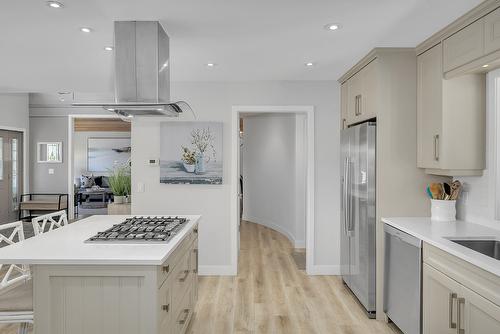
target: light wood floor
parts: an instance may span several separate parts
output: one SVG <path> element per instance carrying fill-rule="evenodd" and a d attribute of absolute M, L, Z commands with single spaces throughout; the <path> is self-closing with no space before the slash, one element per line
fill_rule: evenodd
<path fill-rule="evenodd" d="M 304 272 L 298 270 L 292 256 L 292 245 L 286 237 L 275 231 L 257 224 L 243 222 L 241 226 L 241 248 L 239 262 L 239 273 L 237 277 L 204 277 L 200 279 L 199 301 L 189 333 L 193 334 L 250 333 L 322 333 L 329 334 L 338 333 L 361 334 L 398 333 L 385 323 L 368 319 L 355 299 L 345 287 L 339 277 L 331 276 L 306 276 Z"/>
<path fill-rule="evenodd" d="M 241 248 L 239 262 L 239 273 L 237 277 L 201 277 L 198 304 L 188 334 L 279 333 L 371 334 L 393 334 L 399 332 L 383 322 L 368 319 L 354 297 L 344 286 L 340 278 L 335 276 L 306 276 L 303 271 L 298 270 L 291 254 L 293 250 L 290 242 L 282 234 L 262 226 L 244 221 L 241 226 Z M 18 331 L 15 325 L 0 327 L 1 334 L 14 334 Z"/>

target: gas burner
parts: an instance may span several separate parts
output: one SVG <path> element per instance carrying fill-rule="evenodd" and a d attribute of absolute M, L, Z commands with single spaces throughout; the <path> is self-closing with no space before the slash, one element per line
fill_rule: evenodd
<path fill-rule="evenodd" d="M 159 216 L 138 217 L 128 218 L 121 223 L 114 225 L 105 231 L 99 233 L 85 241 L 89 243 L 166 243 L 177 234 L 186 224 L 189 220 L 184 217 L 167 217 Z"/>

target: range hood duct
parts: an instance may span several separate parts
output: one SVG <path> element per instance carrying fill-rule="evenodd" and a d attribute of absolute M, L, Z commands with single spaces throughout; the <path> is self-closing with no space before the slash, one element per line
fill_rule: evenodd
<path fill-rule="evenodd" d="M 100 106 L 123 117 L 131 118 L 135 116 L 178 116 L 181 112 L 192 111 L 188 103 L 183 101 L 175 102 L 170 102 L 170 75 L 169 52 L 169 38 L 159 21 L 114 21 L 114 66 L 115 88 L 115 103 L 74 103 L 73 106 Z"/>

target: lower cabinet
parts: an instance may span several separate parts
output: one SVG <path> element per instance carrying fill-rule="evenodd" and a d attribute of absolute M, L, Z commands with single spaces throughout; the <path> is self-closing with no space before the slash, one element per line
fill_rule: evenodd
<path fill-rule="evenodd" d="M 472 265 L 462 267 L 459 259 L 449 255 L 440 258 L 440 253 L 431 251 L 427 252 L 424 244 L 423 287 L 423 334 L 446 334 L 450 333 L 465 334 L 483 334 L 500 333 L 500 306 L 485 297 L 489 296 L 493 300 L 497 300 L 496 289 L 491 290 L 491 296 L 486 294 L 482 295 L 471 289 L 476 287 L 484 293 L 481 287 L 490 286 L 494 287 L 500 281 L 500 278 L 486 281 L 483 285 L 484 274 L 481 269 L 477 268 L 470 271 Z M 445 274 L 440 270 L 449 271 Z M 462 274 L 469 270 L 467 275 Z M 427 259 L 431 263 L 425 263 Z M 457 282 L 463 278 L 463 282 Z"/>
<path fill-rule="evenodd" d="M 164 334 L 181 334 L 185 333 L 193 316 L 196 304 L 198 292 L 198 248 L 197 227 L 194 227 L 192 234 L 177 248 L 182 253 L 173 255 L 176 259 L 167 277 L 163 283 L 159 288 L 159 306 L 159 333 Z"/>

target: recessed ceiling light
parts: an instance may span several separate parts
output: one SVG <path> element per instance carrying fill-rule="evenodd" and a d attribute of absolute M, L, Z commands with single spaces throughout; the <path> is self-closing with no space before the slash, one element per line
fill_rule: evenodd
<path fill-rule="evenodd" d="M 93 30 L 91 28 L 87 27 L 82 27 L 81 26 L 80 31 L 85 33 L 89 33 Z"/>
<path fill-rule="evenodd" d="M 105 49 L 103 50 L 108 51 L 113 51 L 113 47 L 109 46 L 107 46 L 103 48 Z"/>
<path fill-rule="evenodd" d="M 312 62 L 308 62 L 304 64 L 306 65 L 304 66 L 308 67 L 312 67 L 316 64 Z"/>
<path fill-rule="evenodd" d="M 206 66 L 209 67 L 214 67 L 218 64 L 212 63 L 207 63 Z"/>
<path fill-rule="evenodd" d="M 62 3 L 55 1 L 48 1 L 47 4 L 49 7 L 59 9 L 57 8 L 62 8 L 64 7 Z"/>
<path fill-rule="evenodd" d="M 490 65 L 486 64 L 481 67 L 486 68 Z"/>
<path fill-rule="evenodd" d="M 340 29 L 341 27 L 341 25 L 337 23 L 330 23 L 326 25 L 325 24 L 324 28 L 330 31 L 334 31 Z"/>

